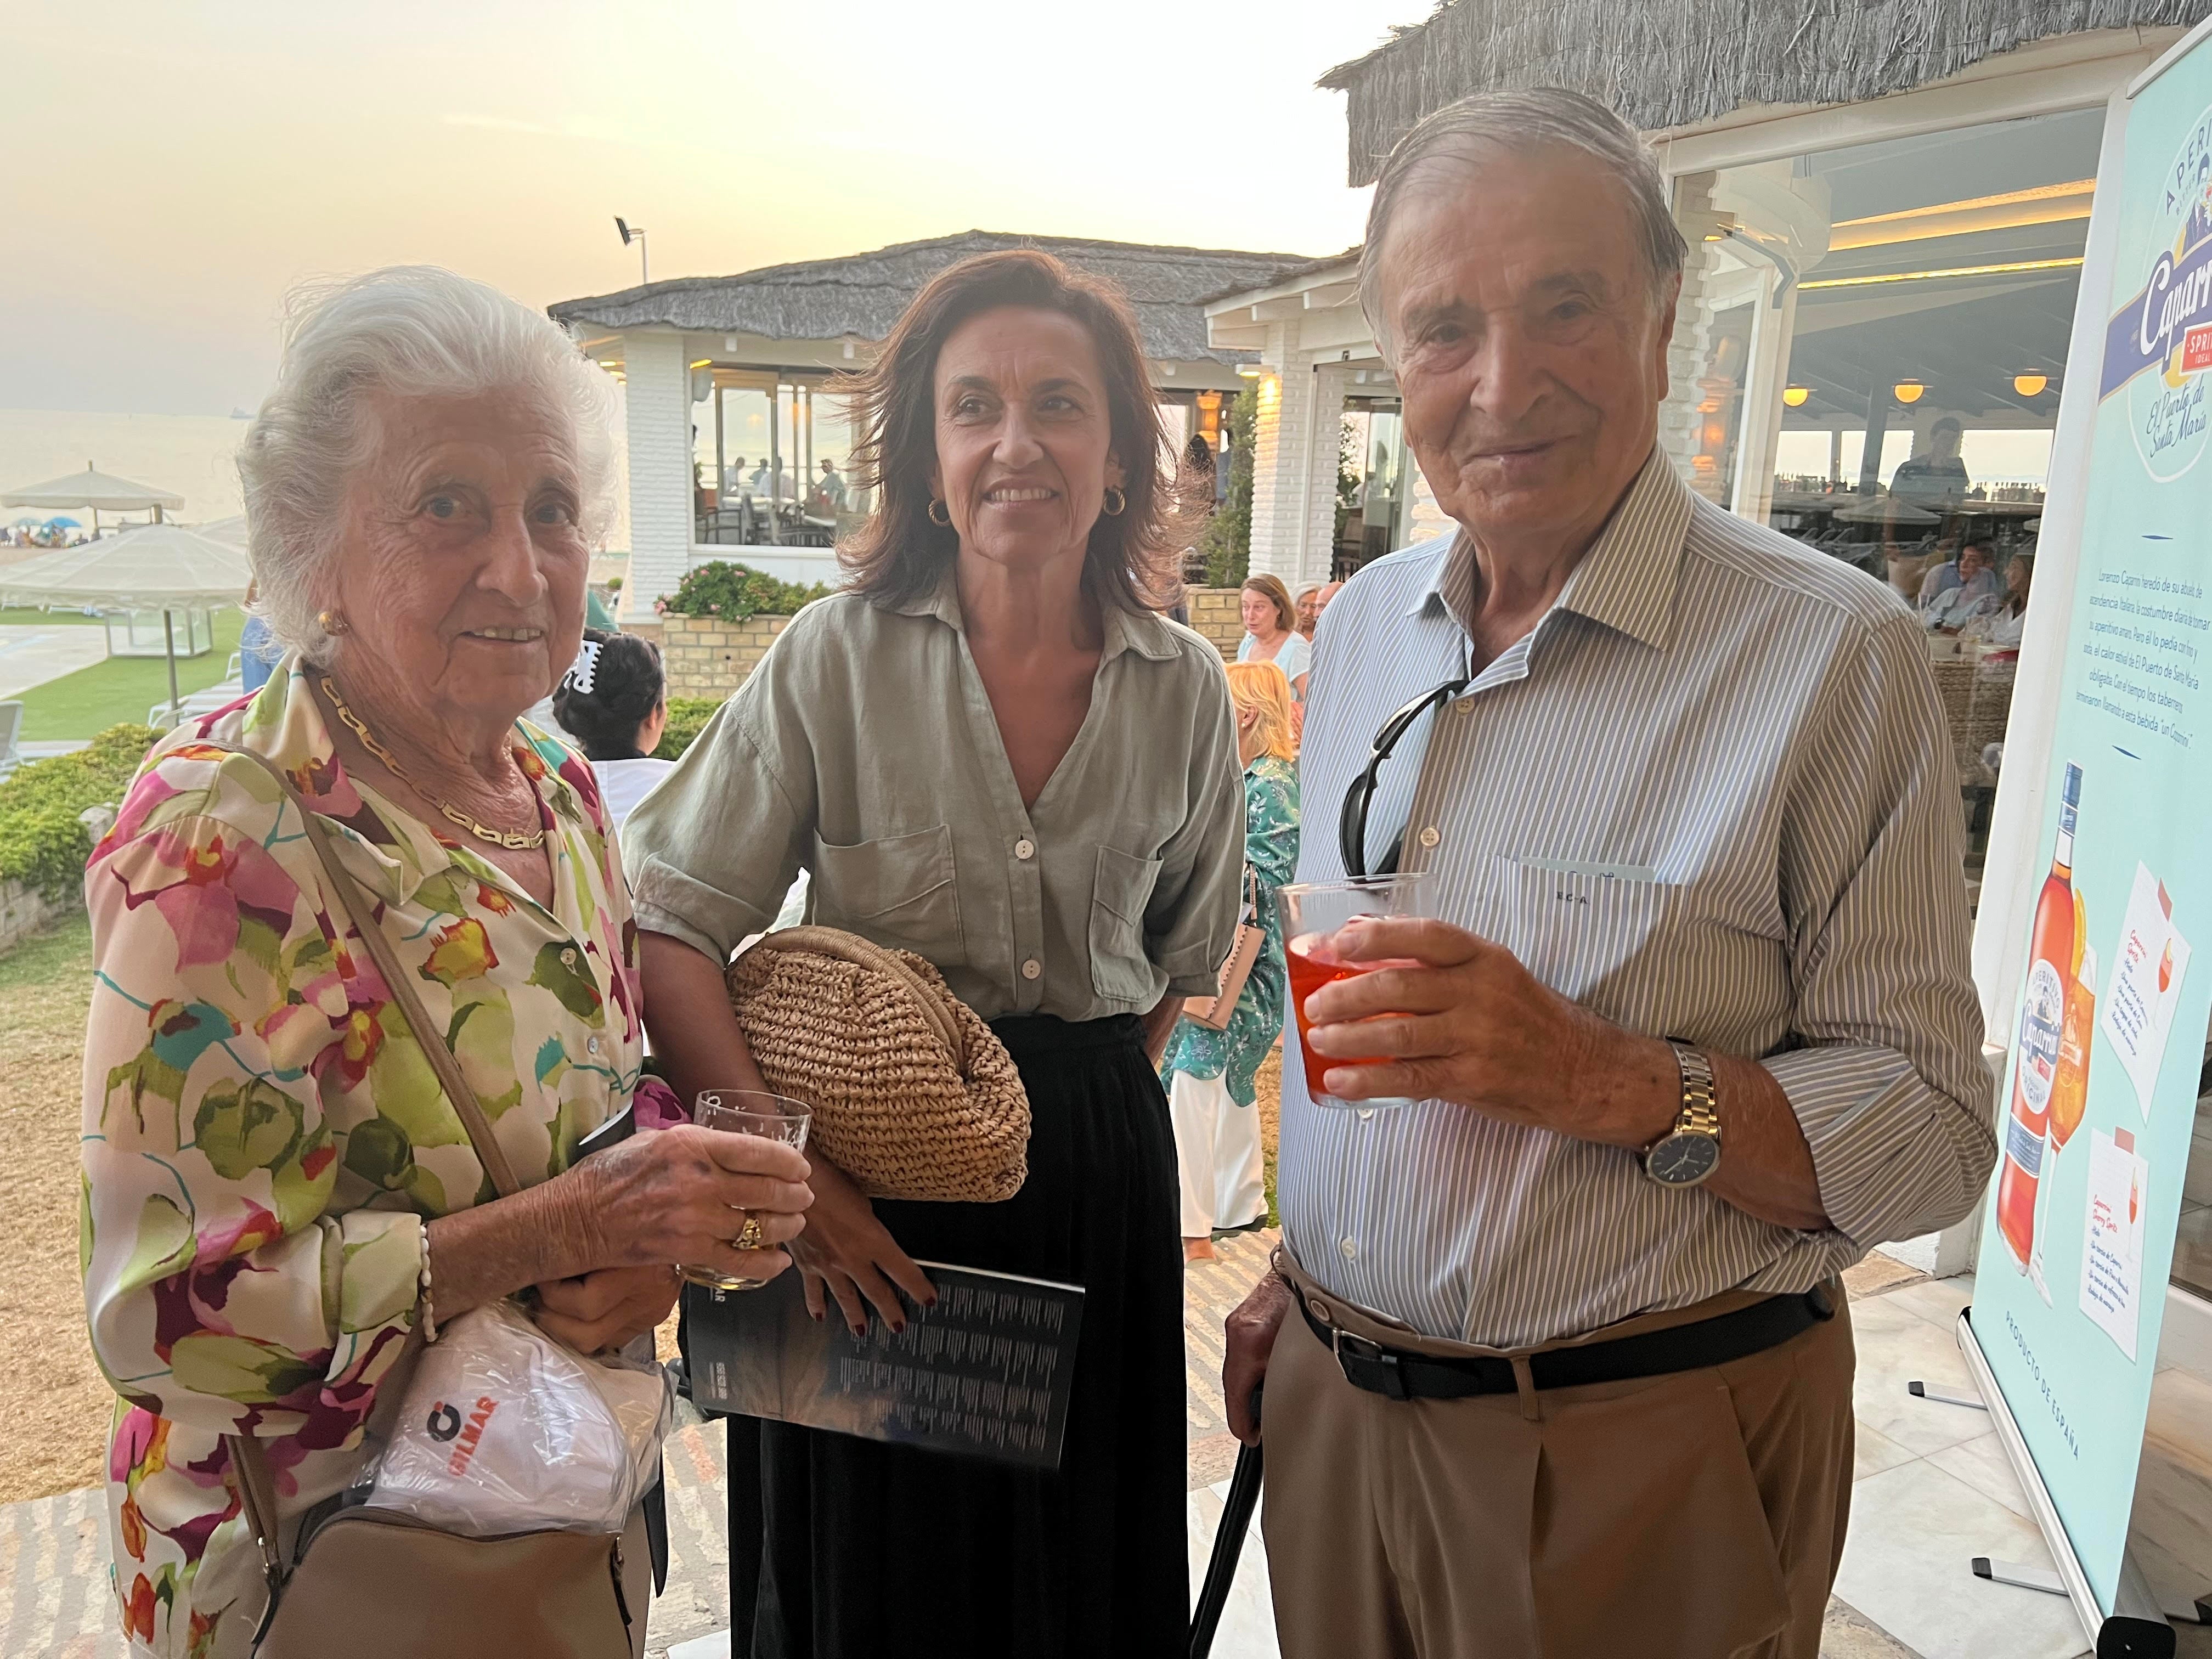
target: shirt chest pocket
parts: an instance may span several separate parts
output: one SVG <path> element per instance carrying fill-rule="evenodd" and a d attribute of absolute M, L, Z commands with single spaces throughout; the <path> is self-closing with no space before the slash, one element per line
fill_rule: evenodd
<path fill-rule="evenodd" d="M 1143 920 L 1163 865 L 1160 860 L 1139 858 L 1103 845 L 1098 850 L 1088 938 L 1094 990 L 1100 997 L 1148 1005 L 1155 999 L 1155 976 L 1144 951 Z"/>
<path fill-rule="evenodd" d="M 951 829 L 943 825 L 842 847 L 815 840 L 816 918 L 820 923 L 858 933 L 880 945 L 911 951 L 941 968 L 965 963 Z"/>
<path fill-rule="evenodd" d="M 1506 912 L 1504 943 L 1537 979 L 1565 996 L 1625 1026 L 1657 1034 L 1684 986 L 1695 981 L 1689 890 L 1642 871 L 1609 871 L 1535 860 L 1500 860 Z"/>

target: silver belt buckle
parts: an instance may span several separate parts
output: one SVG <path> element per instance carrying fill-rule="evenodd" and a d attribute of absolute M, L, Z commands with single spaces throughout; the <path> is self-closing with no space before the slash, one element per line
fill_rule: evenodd
<path fill-rule="evenodd" d="M 1409 1398 L 1398 1355 L 1387 1350 L 1373 1341 L 1346 1331 L 1332 1323 L 1333 1351 L 1347 1379 L 1359 1386 L 1346 1367 L 1346 1358 L 1382 1369 L 1382 1385 L 1378 1391 L 1391 1399 L 1401 1401 Z"/>

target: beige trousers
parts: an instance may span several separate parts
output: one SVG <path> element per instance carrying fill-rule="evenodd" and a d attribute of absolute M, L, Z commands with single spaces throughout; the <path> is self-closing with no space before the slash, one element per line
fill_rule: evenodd
<path fill-rule="evenodd" d="M 1357 1389 L 1295 1309 L 1278 1334 L 1265 1384 L 1265 1532 L 1280 1650 L 1286 1659 L 1818 1659 L 1822 1619 L 1845 1538 L 1853 1464 L 1852 1340 L 1842 1287 L 1831 1284 L 1837 1316 L 1771 1349 L 1721 1366 L 1639 1380 L 1546 1390 L 1510 1395 L 1399 1401 Z M 1279 1251 L 1277 1265 L 1324 1322 L 1400 1349 L 1451 1358 L 1499 1352 L 1421 1337 L 1328 1295 Z M 1626 1322 L 1577 1341 L 1600 1340 L 1717 1316 L 1759 1299 L 1735 1291 L 1692 1308 Z"/>

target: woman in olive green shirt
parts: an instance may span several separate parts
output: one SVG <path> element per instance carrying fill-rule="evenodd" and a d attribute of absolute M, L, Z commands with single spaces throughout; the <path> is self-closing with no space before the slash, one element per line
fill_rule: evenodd
<path fill-rule="evenodd" d="M 924 955 L 1003 1038 L 1021 1070 L 1033 1110 L 1026 1185 L 1002 1205 L 870 1203 L 817 1157 L 807 1229 L 793 1245 L 811 1309 L 904 1324 L 897 1288 L 929 1298 L 915 1256 L 1084 1285 L 1086 1299 L 1061 1466 L 1041 1474 L 769 1423 L 760 1425 L 757 1498 L 744 1477 L 750 1434 L 732 1437 L 732 1651 L 762 1659 L 870 1659 L 890 1651 L 1098 1656 L 1173 1653 L 1186 1645 L 1184 1384 L 1176 1176 L 1169 1112 L 1153 1066 L 1184 996 L 1208 993 L 1233 940 L 1243 853 L 1241 784 L 1231 704 L 1218 653 L 1157 613 L 1175 590 L 1175 551 L 1188 541 L 1132 315 L 1115 290 L 1028 250 L 972 259 L 939 276 L 914 302 L 860 386 L 861 460 L 882 505 L 842 553 L 853 586 L 805 610 L 626 827 L 654 1047 L 680 1091 L 760 1083 L 720 982 L 738 941 L 766 927 L 798 869 L 811 873 L 810 919 Z"/>

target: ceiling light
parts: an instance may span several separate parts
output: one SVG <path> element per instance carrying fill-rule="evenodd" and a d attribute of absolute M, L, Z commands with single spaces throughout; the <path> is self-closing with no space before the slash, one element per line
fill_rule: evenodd
<path fill-rule="evenodd" d="M 1783 396 L 1784 403 L 1790 408 L 1802 407 L 1809 398 L 1810 388 L 1803 386 L 1793 385 L 1785 387 Z"/>
<path fill-rule="evenodd" d="M 2013 262 L 1942 269 L 1811 280 L 1799 284 L 1802 290 L 1828 289 L 1915 281 L 2005 275 L 2034 271 L 2079 269 L 2084 262 L 2081 257 Z"/>
<path fill-rule="evenodd" d="M 1893 394 L 1899 402 L 1908 405 L 1917 403 L 1924 394 L 1926 388 L 1924 385 L 1916 380 L 1902 380 L 1893 386 Z"/>
<path fill-rule="evenodd" d="M 2081 180 L 1965 199 L 1840 222 L 1832 228 L 1829 247 L 1833 252 L 1992 231 L 2087 220 L 2090 214 L 2095 180 Z"/>
<path fill-rule="evenodd" d="M 1974 208 L 2049 201 L 2094 192 L 2096 180 L 2089 178 L 2002 193 L 1998 193 L 1838 222 L 1836 228 L 1890 222 L 1914 218 L 1926 214 Z"/>
<path fill-rule="evenodd" d="M 1249 380 L 1259 380 L 1265 372 L 1262 365 L 1256 363 L 1243 363 L 1237 366 L 1237 372 L 1239 376 Z"/>
<path fill-rule="evenodd" d="M 2049 377 L 2046 374 L 2028 372 L 2016 374 L 2012 382 L 2014 392 L 2023 397 L 2034 397 L 2043 392 L 2049 386 Z"/>

